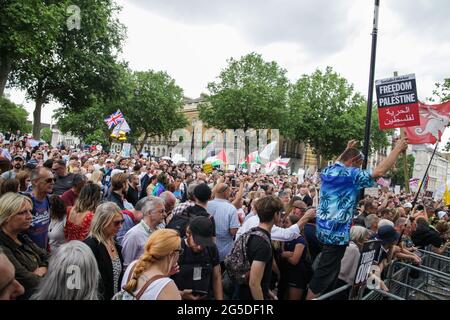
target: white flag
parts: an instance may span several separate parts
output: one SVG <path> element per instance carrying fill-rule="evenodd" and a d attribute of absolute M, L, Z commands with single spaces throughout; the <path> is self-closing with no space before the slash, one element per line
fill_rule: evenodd
<path fill-rule="evenodd" d="M 120 131 L 122 131 L 127 132 L 127 133 L 131 131 L 131 130 L 125 119 L 123 121 L 116 126 L 115 126 L 113 131 L 112 134 L 114 134 L 118 136 Z"/>
<path fill-rule="evenodd" d="M 262 152 L 259 154 L 260 158 L 264 159 L 269 160 L 271 156 L 275 150 L 277 143 L 277 141 L 274 141 L 267 145 L 266 145 Z"/>

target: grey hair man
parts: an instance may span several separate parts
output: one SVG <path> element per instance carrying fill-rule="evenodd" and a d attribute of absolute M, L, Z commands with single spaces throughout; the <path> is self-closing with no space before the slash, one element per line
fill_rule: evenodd
<path fill-rule="evenodd" d="M 126 267 L 132 262 L 140 257 L 144 251 L 145 245 L 150 235 L 156 230 L 160 228 L 165 215 L 165 202 L 160 198 L 150 196 L 142 199 L 143 203 L 141 211 L 143 215 L 142 221 L 128 231 L 125 235 L 122 242 L 122 254 L 124 261 L 124 266 Z"/>
<path fill-rule="evenodd" d="M 159 196 L 164 202 L 166 213 L 166 214 L 164 218 L 163 225 L 160 227 L 164 227 L 169 223 L 173 216 L 172 212 L 176 204 L 177 199 L 176 198 L 172 192 L 168 191 L 163 191 Z"/>

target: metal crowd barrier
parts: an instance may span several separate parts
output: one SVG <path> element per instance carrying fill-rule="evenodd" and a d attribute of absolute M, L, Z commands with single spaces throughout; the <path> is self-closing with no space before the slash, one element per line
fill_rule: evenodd
<path fill-rule="evenodd" d="M 441 255 L 427 250 L 419 250 L 423 260 L 421 265 L 415 265 L 396 260 L 389 265 L 386 274 L 384 282 L 390 291 L 386 292 L 378 289 L 370 290 L 364 286 L 352 289 L 348 298 L 358 300 L 450 300 L 450 250 Z M 351 287 L 351 285 L 345 285 L 321 296 L 314 300 L 324 300 L 336 298 L 336 296 Z"/>

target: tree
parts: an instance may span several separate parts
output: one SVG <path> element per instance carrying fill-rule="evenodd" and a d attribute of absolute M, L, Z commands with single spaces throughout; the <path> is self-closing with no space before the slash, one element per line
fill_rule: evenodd
<path fill-rule="evenodd" d="M 217 81 L 208 84 L 209 95 L 206 96 L 206 101 L 198 106 L 200 119 L 208 126 L 221 130 L 232 129 L 241 129 L 245 132 L 250 129 L 280 129 L 286 120 L 287 112 L 287 94 L 289 86 L 289 82 L 286 76 L 286 70 L 280 68 L 275 61 L 268 62 L 264 61 L 261 55 L 256 53 L 251 53 L 236 60 L 231 58 L 227 61 L 228 65 L 220 74 Z M 248 140 L 246 136 L 245 147 L 245 158 L 249 153 Z"/>
<path fill-rule="evenodd" d="M 125 117 L 131 128 L 130 138 L 137 142 L 139 154 L 148 138 L 158 136 L 168 138 L 174 130 L 185 127 L 188 124 L 185 115 L 181 113 L 183 105 L 183 91 L 166 72 L 146 71 L 134 72 L 131 79 L 130 93 L 126 102 L 121 109 L 124 113 Z"/>
<path fill-rule="evenodd" d="M 38 42 L 38 50 L 34 50 L 32 54 L 15 62 L 15 68 L 11 75 L 11 84 L 26 91 L 27 97 L 35 101 L 35 108 L 33 114 L 33 136 L 37 139 L 40 134 L 40 121 L 42 107 L 51 100 L 55 100 L 74 109 L 80 109 L 89 104 L 92 94 L 103 95 L 109 95 L 109 88 L 113 87 L 118 75 L 116 60 L 124 34 L 124 28 L 114 16 L 119 9 L 112 1 L 99 1 L 81 0 L 76 2 L 81 10 L 82 18 L 80 28 L 69 30 L 66 23 L 70 15 L 66 10 L 72 3 L 68 0 L 64 1 L 45 1 L 45 5 L 41 5 L 40 11 L 29 19 L 39 19 L 41 15 L 47 17 L 47 25 L 42 29 L 36 30 L 44 40 Z"/>
<path fill-rule="evenodd" d="M 393 185 L 399 185 L 403 188 L 407 187 L 406 186 L 406 183 L 409 183 L 409 179 L 412 175 L 415 160 L 414 156 L 410 154 L 406 157 L 407 161 L 407 169 L 409 177 L 408 176 L 405 182 L 404 171 L 404 159 L 405 155 L 402 152 L 396 162 L 395 166 L 387 173 L 387 177 L 391 177 L 391 181 Z"/>
<path fill-rule="evenodd" d="M 28 113 L 23 106 L 15 104 L 6 98 L 0 96 L 0 112 L 1 116 L 0 127 L 0 131 L 15 131 L 19 130 L 22 132 L 30 132 L 31 126 L 27 122 Z"/>
<path fill-rule="evenodd" d="M 290 119 L 287 134 L 292 138 L 305 142 L 311 146 L 316 155 L 319 167 L 321 158 L 329 160 L 338 155 L 345 149 L 348 140 L 353 139 L 363 141 L 366 111 L 366 101 L 362 95 L 354 92 L 352 85 L 348 84 L 347 80 L 333 71 L 331 67 L 327 67 L 324 73 L 318 69 L 312 75 L 303 75 L 293 86 L 289 96 Z M 376 116 L 373 116 L 371 128 L 371 148 L 375 150 L 387 144 L 387 132 L 379 129 Z"/>
<path fill-rule="evenodd" d="M 433 95 L 437 97 L 428 99 L 432 101 L 444 102 L 450 100 L 450 78 L 446 78 L 442 83 L 435 83 L 435 88 L 433 91 Z"/>
<path fill-rule="evenodd" d="M 49 128 L 43 128 L 41 131 L 41 139 L 48 143 L 49 145 L 51 142 L 52 134 L 52 130 Z"/>

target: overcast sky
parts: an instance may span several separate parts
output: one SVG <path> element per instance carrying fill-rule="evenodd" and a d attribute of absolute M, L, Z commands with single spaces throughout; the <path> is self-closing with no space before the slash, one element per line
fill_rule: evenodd
<path fill-rule="evenodd" d="M 206 91 L 207 83 L 215 79 L 230 57 L 237 58 L 253 51 L 261 53 L 266 60 L 274 60 L 287 70 L 290 81 L 295 81 L 303 74 L 310 74 L 317 68 L 323 69 L 329 65 L 354 85 L 356 90 L 367 96 L 373 9 L 374 1 L 360 0 L 227 0 L 116 0 L 123 8 L 119 18 L 127 28 L 127 39 L 124 44 L 122 58 L 128 61 L 132 70 L 166 70 L 184 90 L 186 96 L 194 98 Z M 435 82 L 442 82 L 445 77 L 449 77 L 450 27 L 450 0 L 380 0 L 379 27 L 375 79 L 390 77 L 396 70 L 401 75 L 415 72 L 419 99 L 424 100 L 432 95 Z M 11 92 L 12 99 L 26 106 L 31 116 L 33 102 L 26 102 L 23 93 Z M 54 105 L 44 108 L 42 120 L 49 123 Z M 450 135 L 446 131 L 444 142 Z"/>

